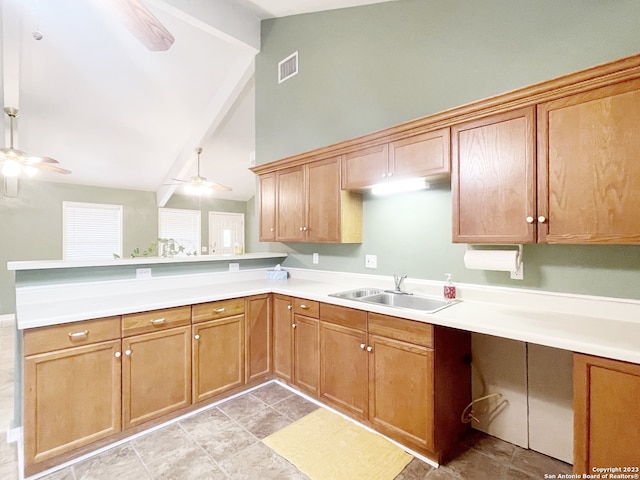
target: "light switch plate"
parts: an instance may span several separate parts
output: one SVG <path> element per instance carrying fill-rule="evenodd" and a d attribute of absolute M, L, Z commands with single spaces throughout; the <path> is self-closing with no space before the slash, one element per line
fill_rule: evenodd
<path fill-rule="evenodd" d="M 319 262 L 319 254 L 317 253 L 313 253 L 312 256 L 312 260 L 313 264 L 318 264 Z"/>
<path fill-rule="evenodd" d="M 365 267 L 373 269 L 377 268 L 377 255 L 365 255 Z"/>
<path fill-rule="evenodd" d="M 239 271 L 239 263 L 229 263 L 229 271 L 234 271 L 232 272 Z"/>

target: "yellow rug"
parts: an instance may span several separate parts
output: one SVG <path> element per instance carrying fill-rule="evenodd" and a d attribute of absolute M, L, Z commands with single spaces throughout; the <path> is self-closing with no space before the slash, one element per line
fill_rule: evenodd
<path fill-rule="evenodd" d="M 412 456 L 384 438 L 363 428 L 324 408 L 319 409 L 264 439 L 263 442 L 289 461 L 313 480 L 352 480 L 356 479 L 379 480 L 390 480 L 395 478 L 413 458 Z"/>

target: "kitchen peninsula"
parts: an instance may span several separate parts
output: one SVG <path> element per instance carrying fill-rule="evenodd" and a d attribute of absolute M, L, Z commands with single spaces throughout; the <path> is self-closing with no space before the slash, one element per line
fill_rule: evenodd
<path fill-rule="evenodd" d="M 36 408 L 38 382 L 29 381 L 37 371 L 28 372 L 30 359 L 61 358 L 71 350 L 80 352 L 101 345 L 107 352 L 102 360 L 124 391 L 126 364 L 135 356 L 136 348 L 131 342 L 136 338 L 156 340 L 171 332 L 176 335 L 170 344 L 179 350 L 182 395 L 172 408 L 155 414 L 128 425 L 120 395 L 106 403 L 115 421 L 96 436 L 86 435 L 80 445 L 70 441 L 41 452 L 27 450 L 26 473 L 33 473 L 144 428 L 156 419 L 167 419 L 198 404 L 198 397 L 211 401 L 276 377 L 384 433 L 437 462 L 445 458 L 458 431 L 446 418 L 458 417 L 469 396 L 469 388 L 459 389 L 467 394 L 454 396 L 456 412 L 433 411 L 424 417 L 427 424 L 436 424 L 435 436 L 416 440 L 417 432 L 384 426 L 384 412 L 378 417 L 347 402 L 334 387 L 321 379 L 331 366 L 323 355 L 323 340 L 350 329 L 377 352 L 376 339 L 385 338 L 381 348 L 410 345 L 413 350 L 427 355 L 419 365 L 428 365 L 436 380 L 429 390 L 437 399 L 443 387 L 438 384 L 439 354 L 448 350 L 461 360 L 447 374 L 469 379 L 468 366 L 461 359 L 468 351 L 468 333 L 474 332 L 572 351 L 575 355 L 574 382 L 590 377 L 575 368 L 612 372 L 612 365 L 621 366 L 617 379 L 634 392 L 640 382 L 640 352 L 636 344 L 640 334 L 640 305 L 638 301 L 570 295 L 514 289 L 459 285 L 458 298 L 463 301 L 433 314 L 362 303 L 333 297 L 328 294 L 359 287 L 392 288 L 392 279 L 379 276 L 290 268 L 288 280 L 266 280 L 266 268 L 251 268 L 233 272 L 183 274 L 143 279 L 102 279 L 104 264 L 95 267 L 96 277 L 91 280 L 60 280 L 54 285 L 41 281 L 51 266 L 31 262 L 9 263 L 16 272 L 17 327 L 24 336 L 25 348 L 19 355 L 25 366 L 24 402 L 26 447 L 38 432 L 38 425 L 29 424 L 29 410 Z M 196 353 L 205 323 L 215 329 L 208 341 L 222 335 L 225 354 L 235 359 L 232 375 L 214 381 L 210 390 L 195 388 L 198 373 Z M 295 362 L 305 361 L 305 356 L 295 349 L 296 338 L 282 340 L 280 325 L 293 321 L 318 350 L 310 375 L 308 369 L 296 368 Z M 29 352 L 27 337 L 32 333 L 54 330 L 64 323 L 63 344 Z M 441 282 L 409 279 L 405 289 L 418 295 L 441 296 Z M 592 441 L 576 420 L 576 468 L 578 472 L 581 446 Z M 574 400 L 576 419 L 580 418 L 579 404 L 587 405 L 589 394 L 610 384 L 602 383 L 580 390 L 586 398 Z M 112 331 L 103 337 L 92 338 L 94 330 L 87 322 L 107 322 L 95 332 Z M 592 360 L 594 356 L 607 358 L 606 370 Z M 629 437 L 623 443 L 638 452 L 635 437 Z M 282 368 L 282 353 L 290 357 L 290 369 Z M 66 264 L 67 279 L 80 272 Z M 611 414 L 621 416 L 620 411 L 607 411 L 607 423 Z M 30 285 L 21 277 L 29 271 Z M 628 426 L 638 428 L 631 415 Z M 293 380 L 286 378 L 286 371 L 293 372 Z M 438 419 L 443 416 L 443 426 L 438 429 Z M 591 419 L 590 425 L 598 425 L 598 419 Z M 369 367 L 378 360 L 369 359 Z"/>

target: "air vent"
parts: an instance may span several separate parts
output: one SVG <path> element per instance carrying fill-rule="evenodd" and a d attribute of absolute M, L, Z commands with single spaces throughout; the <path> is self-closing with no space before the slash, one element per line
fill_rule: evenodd
<path fill-rule="evenodd" d="M 278 83 L 281 83 L 290 78 L 298 73 L 298 50 L 278 63 Z"/>

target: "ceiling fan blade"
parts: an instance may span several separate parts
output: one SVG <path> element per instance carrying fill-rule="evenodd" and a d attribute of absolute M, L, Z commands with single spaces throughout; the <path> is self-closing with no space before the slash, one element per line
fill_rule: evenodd
<path fill-rule="evenodd" d="M 219 190 L 228 191 L 232 191 L 232 188 L 213 182 L 207 182 L 207 187 Z"/>
<path fill-rule="evenodd" d="M 115 8 L 130 32 L 147 48 L 152 51 L 165 51 L 169 49 L 175 40 L 173 36 L 140 0 L 108 0 Z"/>
<path fill-rule="evenodd" d="M 43 170 L 63 174 L 68 174 L 72 173 L 71 171 L 48 163 L 31 163 L 30 166 Z"/>
<path fill-rule="evenodd" d="M 49 157 L 35 156 L 28 156 L 25 160 L 31 164 L 38 163 L 42 163 L 59 164 L 59 161 Z"/>
<path fill-rule="evenodd" d="M 171 179 L 171 180 L 182 183 L 192 183 L 188 180 L 185 180 L 174 178 Z"/>

